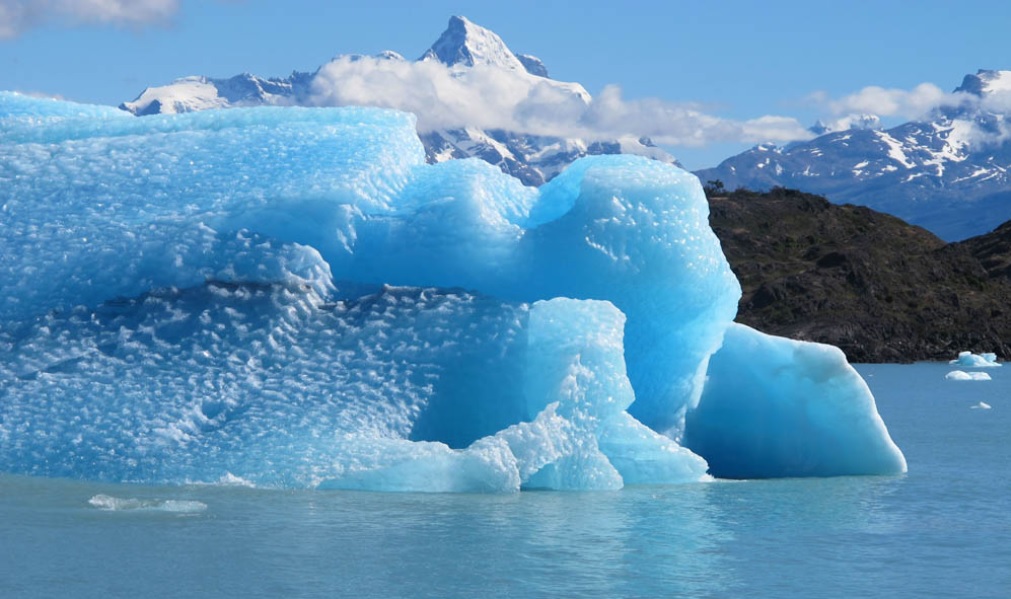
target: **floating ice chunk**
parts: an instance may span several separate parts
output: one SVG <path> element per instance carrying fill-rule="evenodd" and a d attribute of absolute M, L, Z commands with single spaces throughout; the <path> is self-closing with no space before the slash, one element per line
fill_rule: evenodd
<path fill-rule="evenodd" d="M 718 440 L 734 451 L 749 447 L 747 434 L 726 442 L 742 425 L 733 391 L 751 390 L 725 373 L 746 372 L 755 385 L 755 424 L 750 433 L 816 456 L 798 468 L 795 455 L 764 450 L 749 458 L 762 476 L 897 471 L 906 467 L 875 412 L 872 399 L 837 354 L 730 328 L 733 337 L 715 357 L 705 406 L 701 402 L 707 366 L 735 312 L 741 290 L 708 224 L 708 205 L 697 178 L 679 169 L 633 156 L 583 158 L 541 189 L 527 188 L 485 162 L 469 160 L 427 166 L 411 115 L 376 109 L 236 109 L 134 119 L 120 112 L 0 93 L 0 282 L 0 471 L 148 482 L 218 481 L 233 477 L 257 486 L 436 491 L 511 491 L 521 488 L 594 489 L 708 479 L 706 461 L 678 444 L 691 412 L 699 447 Z M 804 391 L 827 395 L 806 420 L 801 413 Z M 725 452 L 714 450 L 716 474 L 728 472 Z M 830 413 L 846 423 L 833 429 L 824 422 Z M 777 417 L 809 428 L 776 425 Z M 747 352 L 757 342 L 768 355 Z"/>
<path fill-rule="evenodd" d="M 874 398 L 862 378 L 847 362 L 839 348 L 766 335 L 736 323 L 727 330 L 723 347 L 710 360 L 708 381 L 697 409 L 688 413 L 684 444 L 707 460 L 713 476 L 731 478 L 759 478 L 793 476 L 827 476 L 857 474 L 893 474 L 907 471 L 905 459 L 890 437 L 876 409 Z"/>
<path fill-rule="evenodd" d="M 205 503 L 193 500 L 167 500 L 153 499 L 119 498 L 103 494 L 97 494 L 90 498 L 88 504 L 101 510 L 114 511 L 149 511 L 191 514 L 205 511 L 209 508 Z"/>
<path fill-rule="evenodd" d="M 990 353 L 974 354 L 968 351 L 963 351 L 959 353 L 958 358 L 949 362 L 949 364 L 973 368 L 984 368 L 999 367 L 1003 365 L 996 361 L 997 359 L 996 354 Z"/>
<path fill-rule="evenodd" d="M 945 375 L 945 379 L 957 381 L 987 381 L 991 380 L 991 376 L 987 373 L 983 372 L 968 372 L 957 370 L 949 372 Z"/>
<path fill-rule="evenodd" d="M 989 404 L 981 401 L 976 404 L 972 406 L 971 405 L 971 409 L 978 409 L 989 410 L 993 407 Z"/>

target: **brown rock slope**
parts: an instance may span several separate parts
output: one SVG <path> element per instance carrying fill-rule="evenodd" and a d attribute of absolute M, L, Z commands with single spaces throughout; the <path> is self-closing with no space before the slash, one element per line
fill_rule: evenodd
<path fill-rule="evenodd" d="M 710 196 L 711 223 L 743 288 L 737 321 L 772 334 L 836 345 L 854 362 L 886 362 L 951 359 L 961 350 L 992 351 L 1007 358 L 1011 351 L 1011 222 L 990 234 L 950 245 L 925 230 L 883 213 L 851 205 L 834 205 L 819 196 L 778 188 L 764 194 L 745 191 Z"/>

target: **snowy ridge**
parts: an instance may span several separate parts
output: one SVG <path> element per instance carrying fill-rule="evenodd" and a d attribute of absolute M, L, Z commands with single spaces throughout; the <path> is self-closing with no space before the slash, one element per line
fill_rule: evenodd
<path fill-rule="evenodd" d="M 562 104 L 588 105 L 593 99 L 581 84 L 550 79 L 545 65 L 535 56 L 514 53 L 497 34 L 460 16 L 453 16 L 441 37 L 414 63 L 408 63 L 398 52 L 386 51 L 374 56 L 352 55 L 337 56 L 311 74 L 296 72 L 289 77 L 265 79 L 248 73 L 221 80 L 198 76 L 185 77 L 167 85 L 147 88 L 135 100 L 121 104 L 121 108 L 135 115 L 168 114 L 244 106 L 283 105 L 337 106 L 351 104 L 367 104 L 367 99 L 320 93 L 321 89 L 344 89 L 342 82 L 347 65 L 371 60 L 394 63 L 444 65 L 455 80 L 466 85 L 479 86 L 489 73 L 508 74 L 509 88 L 498 91 L 515 98 L 516 103 L 547 94 Z M 457 127 L 429 126 L 425 114 L 419 114 L 419 131 L 430 163 L 452 159 L 476 157 L 495 165 L 529 185 L 540 185 L 554 177 L 575 159 L 588 155 L 624 153 L 645 156 L 668 164 L 677 164 L 675 158 L 646 139 L 621 139 L 599 141 L 529 134 L 525 132 L 467 126 Z"/>
<path fill-rule="evenodd" d="M 282 79 L 266 79 L 247 73 L 224 79 L 216 79 L 199 76 L 192 76 L 181 78 L 168 85 L 146 88 L 134 101 L 121 103 L 120 108 L 138 116 L 157 114 L 173 114 L 229 107 L 263 105 L 287 105 L 297 103 L 299 95 L 303 94 L 310 78 L 310 74 L 294 72 L 290 77 Z"/>
<path fill-rule="evenodd" d="M 206 78 L 197 76 L 180 78 L 168 86 L 153 87 L 145 89 L 137 99 L 123 104 L 123 108 L 135 114 L 142 115 L 159 113 L 166 114 L 172 114 L 227 107 L 229 103 L 226 99 L 220 96 L 216 85 Z"/>
<path fill-rule="evenodd" d="M 757 147 L 728 159 L 716 167 L 696 172 L 703 181 L 720 179 L 728 189 L 742 187 L 759 190 L 782 186 L 825 195 L 833 202 L 861 204 L 886 212 L 927 228 L 947 240 L 957 240 L 987 232 L 1011 217 L 1011 181 L 1007 172 L 1011 164 L 1011 131 L 1007 126 L 1006 99 L 1011 92 L 1011 71 L 982 71 L 965 77 L 953 96 L 963 100 L 958 105 L 939 108 L 923 120 L 908 122 L 886 130 L 868 126 L 874 119 L 862 119 L 844 131 L 831 131 L 822 124 L 823 134 L 813 140 L 792 144 L 771 153 L 768 147 Z"/>

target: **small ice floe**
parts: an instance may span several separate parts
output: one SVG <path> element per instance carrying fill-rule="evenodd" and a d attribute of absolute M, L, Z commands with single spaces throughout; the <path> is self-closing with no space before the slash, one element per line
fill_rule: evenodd
<path fill-rule="evenodd" d="M 997 362 L 997 358 L 995 353 L 990 353 L 974 354 L 968 351 L 963 351 L 958 354 L 958 358 L 949 362 L 949 364 L 955 364 L 966 367 L 975 368 L 984 368 L 999 367 L 1003 365 Z"/>
<path fill-rule="evenodd" d="M 959 370 L 949 372 L 945 375 L 945 379 L 957 381 L 987 381 L 992 380 L 990 374 L 983 372 L 967 372 Z"/>
<path fill-rule="evenodd" d="M 992 406 L 984 402 L 981 401 L 976 404 L 972 406 L 971 405 L 971 409 L 975 409 L 990 410 Z"/>
<path fill-rule="evenodd" d="M 191 500 L 163 500 L 153 499 L 119 498 L 103 494 L 97 494 L 87 501 L 90 505 L 99 509 L 110 511 L 129 511 L 133 510 L 144 511 L 154 511 L 180 513 L 196 513 L 205 511 L 208 506 L 202 502 Z"/>

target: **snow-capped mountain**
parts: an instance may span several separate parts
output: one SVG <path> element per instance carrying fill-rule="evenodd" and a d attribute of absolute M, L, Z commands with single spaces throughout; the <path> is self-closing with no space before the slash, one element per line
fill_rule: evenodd
<path fill-rule="evenodd" d="M 498 35 L 487 29 L 476 25 L 463 17 L 455 16 L 450 19 L 448 27 L 431 47 L 420 57 L 419 61 L 434 60 L 451 67 L 455 66 L 472 67 L 479 65 L 486 65 L 514 71 L 526 71 L 525 65 L 506 45 Z"/>
<path fill-rule="evenodd" d="M 297 103 L 300 97 L 307 90 L 312 74 L 294 72 L 287 79 L 274 78 L 266 79 L 247 73 L 221 79 L 196 76 L 185 77 L 165 86 L 147 88 L 134 101 L 121 103 L 120 108 L 139 116 L 155 114 L 168 114 L 237 106 L 268 105 L 284 105 Z"/>
<path fill-rule="evenodd" d="M 703 182 L 720 180 L 727 189 L 742 187 L 759 190 L 782 186 L 825 195 L 834 202 L 864 205 L 896 215 L 926 228 L 951 241 L 986 232 L 1011 217 L 1011 126 L 1011 71 L 982 71 L 967 76 L 951 96 L 951 102 L 922 120 L 908 122 L 886 130 L 874 127 L 874 118 L 856 119 L 848 130 L 828 131 L 812 140 L 781 147 L 764 144 L 723 161 L 719 166 L 696 172 Z"/>
<path fill-rule="evenodd" d="M 468 111 L 487 100 L 503 105 L 520 114 L 534 102 L 538 107 L 557 106 L 558 110 L 585 109 L 593 99 L 580 84 L 549 79 L 546 66 L 535 56 L 514 53 L 496 33 L 455 15 L 442 35 L 417 61 L 410 62 L 391 50 L 375 56 L 347 55 L 338 56 L 312 73 L 294 72 L 287 78 L 262 78 L 248 73 L 221 79 L 197 76 L 185 77 L 167 85 L 147 88 L 133 101 L 123 103 L 120 107 L 138 116 L 242 106 L 274 105 L 336 106 L 354 104 L 393 107 L 414 111 L 418 116 L 418 127 L 429 161 L 436 162 L 457 158 L 476 157 L 495 165 L 529 185 L 538 185 L 553 177 L 574 160 L 584 155 L 630 153 L 676 164 L 675 158 L 645 138 L 632 137 L 606 140 L 534 134 L 520 122 L 514 127 L 468 122 Z M 380 88 L 396 78 L 392 91 Z"/>

